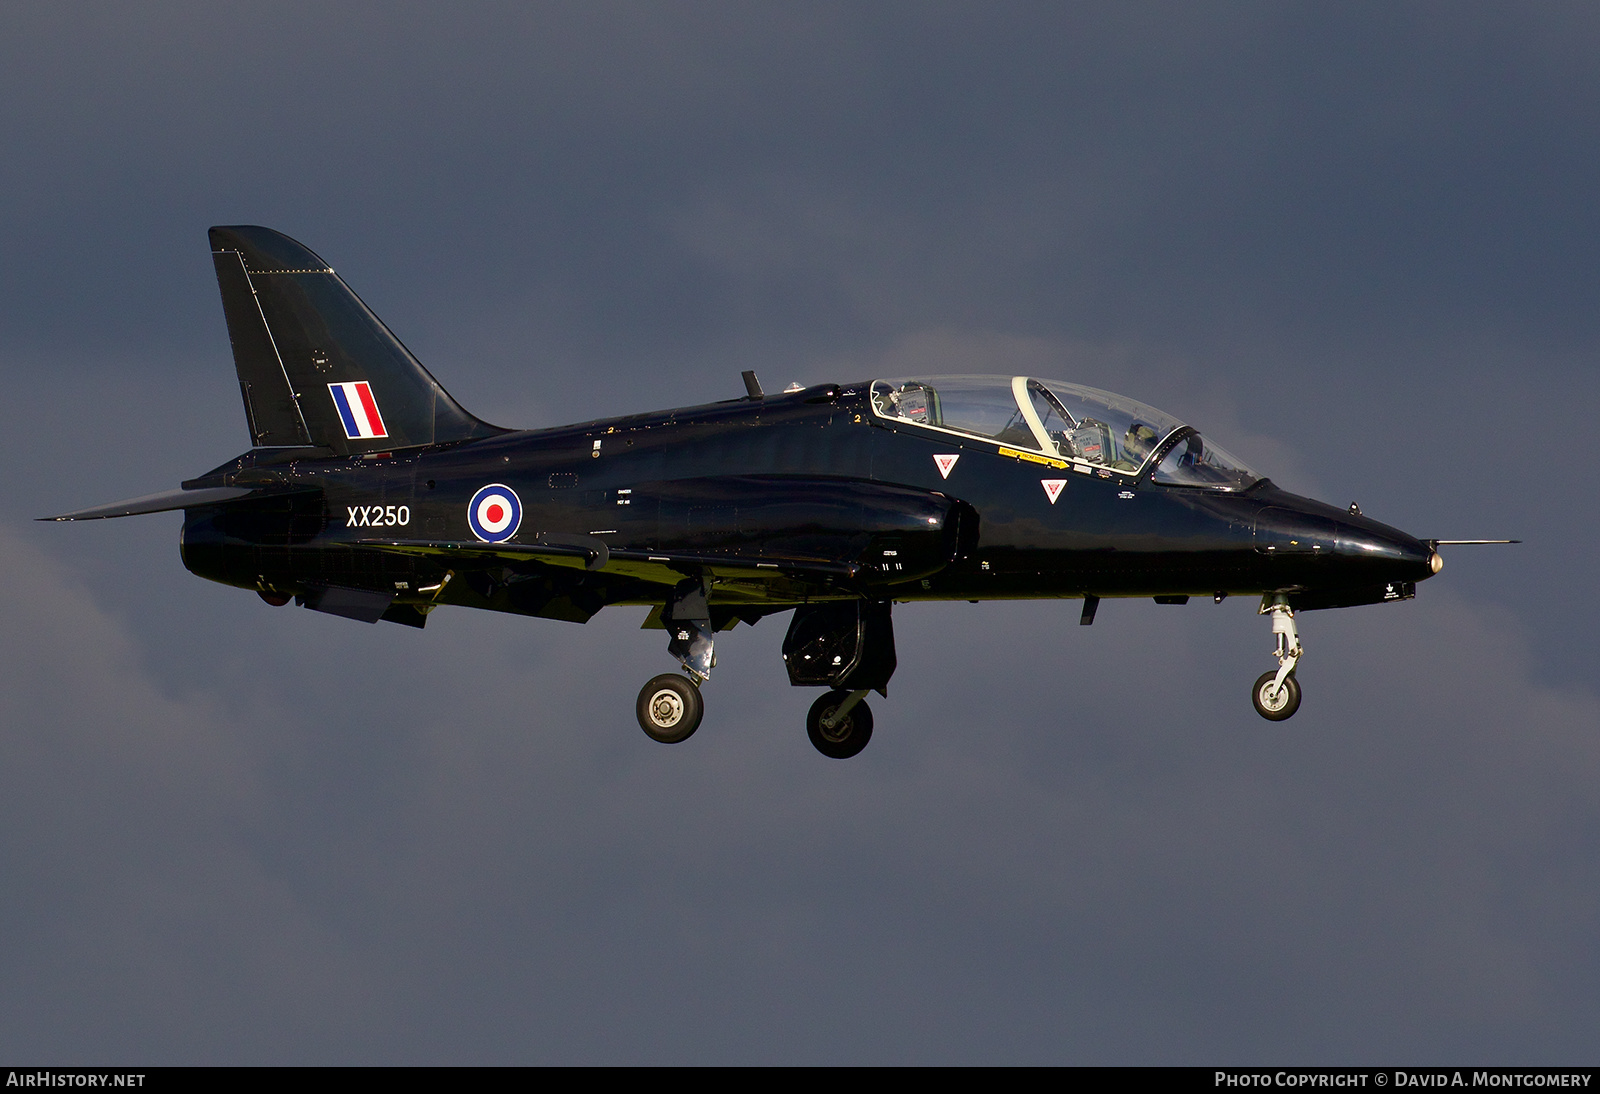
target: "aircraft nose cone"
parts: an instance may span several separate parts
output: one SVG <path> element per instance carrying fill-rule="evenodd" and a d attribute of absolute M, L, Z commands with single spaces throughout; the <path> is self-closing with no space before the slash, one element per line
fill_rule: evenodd
<path fill-rule="evenodd" d="M 1254 549 L 1281 567 L 1313 567 L 1304 571 L 1309 580 L 1357 585 L 1417 582 L 1435 574 L 1439 567 L 1432 545 L 1376 520 L 1283 492 L 1275 492 L 1262 499 L 1266 503 L 1254 514 Z"/>
<path fill-rule="evenodd" d="M 1381 572 L 1385 580 L 1418 581 L 1439 573 L 1443 562 L 1429 545 L 1397 529 L 1365 521 L 1360 524 L 1343 524 L 1339 531 L 1339 555 L 1351 563 Z"/>

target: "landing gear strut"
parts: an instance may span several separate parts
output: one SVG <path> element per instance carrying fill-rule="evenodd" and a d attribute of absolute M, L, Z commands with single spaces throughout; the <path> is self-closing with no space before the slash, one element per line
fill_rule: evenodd
<path fill-rule="evenodd" d="M 640 692 L 636 704 L 636 715 L 640 726 L 651 739 L 661 743 L 680 743 L 693 734 L 701 722 L 704 706 L 698 685 L 706 681 L 714 664 L 714 634 L 708 604 L 710 581 L 703 578 L 691 578 L 679 583 L 663 609 L 661 619 L 669 634 L 668 653 L 678 659 L 686 676 L 664 674 L 651 679 Z"/>
<path fill-rule="evenodd" d="M 1303 652 L 1300 643 L 1292 609 L 1281 594 L 1269 594 L 1264 599 L 1259 613 L 1271 615 L 1272 630 L 1276 640 L 1276 656 L 1280 665 L 1276 671 L 1263 674 L 1255 683 L 1252 690 L 1252 703 L 1261 717 L 1274 721 L 1285 721 L 1297 712 L 1301 699 L 1301 688 L 1293 675 Z"/>

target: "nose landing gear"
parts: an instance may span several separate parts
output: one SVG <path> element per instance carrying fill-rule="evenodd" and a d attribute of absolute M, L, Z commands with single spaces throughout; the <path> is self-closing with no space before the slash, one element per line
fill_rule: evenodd
<path fill-rule="evenodd" d="M 1278 594 L 1264 597 L 1259 613 L 1271 615 L 1272 630 L 1276 640 L 1276 651 L 1279 667 L 1276 671 L 1263 674 L 1255 683 L 1252 690 L 1252 702 L 1256 710 L 1263 718 L 1274 721 L 1285 721 L 1297 712 L 1301 699 L 1301 689 L 1293 674 L 1303 653 L 1292 611 L 1285 597 Z"/>

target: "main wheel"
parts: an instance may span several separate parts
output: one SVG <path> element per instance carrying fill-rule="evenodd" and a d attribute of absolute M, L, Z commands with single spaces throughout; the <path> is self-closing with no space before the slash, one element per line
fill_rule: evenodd
<path fill-rule="evenodd" d="M 823 694 L 812 706 L 807 717 L 807 731 L 810 741 L 823 755 L 837 759 L 848 759 L 860 753 L 870 741 L 873 725 L 872 713 L 864 701 L 857 703 L 841 721 L 831 729 L 823 728 L 822 721 L 838 709 L 849 694 L 841 689 Z"/>
<path fill-rule="evenodd" d="M 1301 688 L 1292 672 L 1285 680 L 1282 686 L 1273 693 L 1272 685 L 1278 674 L 1274 671 L 1265 673 L 1256 681 L 1252 693 L 1252 701 L 1255 708 L 1262 717 L 1274 721 L 1284 721 L 1295 714 L 1301 702 Z"/>
<path fill-rule="evenodd" d="M 691 680 L 675 674 L 663 674 L 648 681 L 639 694 L 636 705 L 636 713 L 639 724 L 646 734 L 657 742 L 669 744 L 683 742 L 695 732 L 703 717 L 703 702 L 700 692 Z"/>

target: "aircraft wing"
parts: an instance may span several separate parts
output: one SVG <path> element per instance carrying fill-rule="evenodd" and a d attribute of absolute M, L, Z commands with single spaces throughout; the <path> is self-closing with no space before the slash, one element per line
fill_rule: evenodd
<path fill-rule="evenodd" d="M 658 528 L 678 528 L 683 534 L 675 543 L 667 530 L 606 533 L 523 532 L 518 543 L 377 539 L 358 540 L 361 546 L 431 559 L 446 569 L 484 573 L 504 568 L 530 576 L 534 570 L 568 570 L 588 588 L 605 591 L 611 602 L 645 602 L 693 577 L 714 578 L 720 603 L 791 604 L 811 599 L 861 596 L 872 587 L 885 587 L 931 576 L 968 550 L 977 535 L 977 513 L 961 502 L 941 494 L 904 487 L 845 480 L 814 481 L 735 476 L 682 483 L 644 484 L 629 491 L 635 498 L 656 499 L 662 515 Z M 698 512 L 715 513 L 723 526 L 694 524 Z M 603 535 L 636 537 L 624 545 L 608 544 Z"/>
<path fill-rule="evenodd" d="M 611 548 L 597 536 L 541 532 L 532 544 L 502 544 L 368 539 L 359 541 L 359 545 L 450 561 L 465 569 L 531 562 L 570 569 L 589 570 L 671 588 L 695 572 L 738 583 L 827 585 L 860 577 L 864 569 L 860 563 L 810 557 L 765 557 L 754 559 L 716 554 L 699 554 L 676 551 L 663 553 L 644 549 Z"/>

